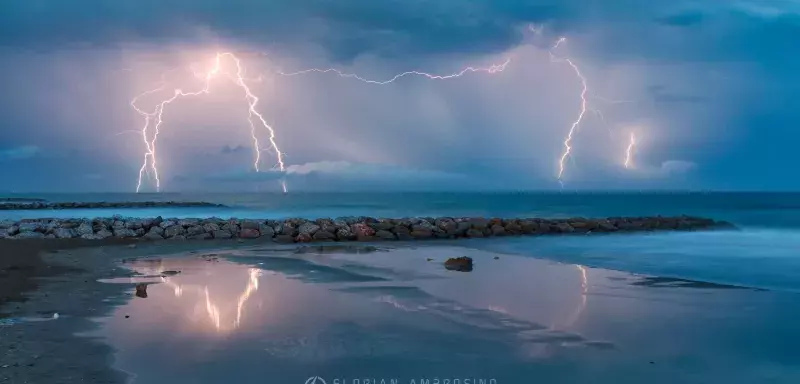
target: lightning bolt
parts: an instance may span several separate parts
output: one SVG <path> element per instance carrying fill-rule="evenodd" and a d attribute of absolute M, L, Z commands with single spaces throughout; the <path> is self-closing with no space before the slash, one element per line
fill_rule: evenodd
<path fill-rule="evenodd" d="M 174 89 L 171 97 L 164 99 L 158 103 L 152 112 L 148 112 L 137 107 L 137 103 L 142 97 L 166 90 L 166 81 L 162 78 L 161 84 L 156 88 L 145 92 L 135 97 L 130 103 L 134 110 L 144 118 L 145 122 L 141 130 L 141 134 L 146 147 L 143 163 L 139 173 L 136 191 L 140 191 L 144 174 L 152 172 L 156 186 L 156 190 L 160 191 L 161 182 L 159 177 L 157 164 L 156 143 L 163 120 L 164 108 L 180 98 L 210 94 L 212 80 L 223 74 L 243 90 L 248 107 L 248 121 L 250 125 L 255 155 L 253 166 L 256 172 L 260 172 L 259 165 L 261 158 L 261 151 L 257 134 L 256 121 L 269 132 L 268 139 L 276 154 L 277 160 L 276 166 L 281 172 L 285 171 L 284 155 L 277 145 L 275 131 L 266 121 L 262 114 L 257 109 L 259 98 L 253 94 L 244 77 L 245 71 L 240 60 L 232 52 L 216 53 L 212 68 L 203 74 L 193 70 L 194 76 L 203 81 L 204 85 L 200 90 L 192 92 L 186 92 L 179 88 Z M 228 58 L 235 62 L 236 70 L 234 74 L 229 71 L 223 71 L 222 62 L 223 58 Z M 282 181 L 282 190 L 287 193 L 286 182 Z M 152 138 L 148 137 L 151 133 L 152 126 Z"/>
<path fill-rule="evenodd" d="M 626 169 L 631 167 L 632 165 L 632 160 L 633 150 L 636 144 L 636 139 L 634 133 L 630 133 L 629 143 L 626 150 L 626 155 L 624 165 Z"/>
<path fill-rule="evenodd" d="M 480 72 L 484 72 L 489 74 L 493 74 L 504 71 L 512 59 L 508 57 L 502 64 L 493 64 L 487 67 L 467 67 L 458 72 L 445 75 L 437 75 L 425 72 L 417 71 L 408 71 L 397 74 L 388 80 L 381 81 L 368 79 L 353 73 L 346 73 L 334 68 L 322 69 L 314 68 L 288 73 L 278 71 L 277 74 L 284 76 L 294 76 L 312 73 L 333 73 L 340 77 L 355 79 L 366 83 L 378 85 L 384 85 L 395 82 L 399 79 L 411 75 L 421 76 L 433 80 L 445 80 L 460 77 L 468 73 Z"/>
<path fill-rule="evenodd" d="M 582 89 L 580 95 L 581 102 L 580 105 L 580 111 L 575 121 L 573 122 L 563 143 L 564 149 L 559 160 L 559 170 L 557 178 L 563 189 L 563 176 L 565 169 L 565 161 L 571 156 L 572 148 L 571 144 L 575 133 L 577 129 L 582 122 L 587 111 L 587 99 L 588 87 L 586 79 L 581 72 L 578 66 L 570 58 L 559 58 L 552 52 L 556 49 L 563 43 L 566 42 L 566 38 L 560 37 L 549 52 L 552 62 L 565 62 L 571 67 L 577 77 L 580 81 Z"/>

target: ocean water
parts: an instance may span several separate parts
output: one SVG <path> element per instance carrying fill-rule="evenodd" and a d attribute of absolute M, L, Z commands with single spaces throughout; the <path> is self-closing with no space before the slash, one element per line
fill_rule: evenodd
<path fill-rule="evenodd" d="M 800 193 L 563 193 L 305 193 L 273 194 L 54 194 L 26 195 L 54 201 L 204 201 L 225 204 L 227 208 L 18 211 L 0 211 L 0 218 L 47 217 L 90 217 L 115 215 L 132 216 L 272 218 L 300 217 L 309 218 L 348 216 L 403 217 L 424 216 L 558 217 L 586 217 L 672 215 L 688 214 L 729 221 L 740 227 L 742 231 L 632 234 L 608 236 L 533 237 L 469 242 L 472 246 L 489 250 L 637 273 L 644 273 L 769 289 L 800 291 L 800 211 Z"/>

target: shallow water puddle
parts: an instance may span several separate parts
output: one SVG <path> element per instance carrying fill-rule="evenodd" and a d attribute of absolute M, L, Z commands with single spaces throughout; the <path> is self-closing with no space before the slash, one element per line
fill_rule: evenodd
<path fill-rule="evenodd" d="M 118 350 L 115 366 L 136 375 L 135 383 L 302 383 L 319 376 L 327 383 L 352 384 L 394 379 L 401 383 L 441 380 L 495 380 L 499 383 L 562 382 L 668 383 L 679 382 L 752 382 L 773 374 L 797 374 L 796 366 L 779 360 L 784 346 L 779 340 L 793 330 L 774 317 L 790 309 L 785 303 L 797 303 L 797 298 L 765 292 L 717 289 L 655 288 L 630 284 L 637 279 L 627 274 L 460 248 L 442 246 L 388 249 L 366 253 L 347 250 L 264 251 L 260 249 L 242 250 L 208 257 L 202 254 L 131 261 L 125 264 L 142 276 L 107 281 L 131 285 L 132 299 L 104 320 L 99 334 Z M 448 257 L 472 256 L 476 265 L 472 272 L 447 271 L 442 264 Z M 776 340 L 767 348 L 757 340 Z"/>

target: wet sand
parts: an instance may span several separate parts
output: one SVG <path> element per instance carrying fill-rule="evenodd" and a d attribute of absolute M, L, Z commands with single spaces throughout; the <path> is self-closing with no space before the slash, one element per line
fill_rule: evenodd
<path fill-rule="evenodd" d="M 411 374 L 430 377 L 433 372 L 453 376 L 500 377 L 502 383 L 530 382 L 532 376 L 547 382 L 676 382 L 703 383 L 796 382 L 800 370 L 786 352 L 794 350 L 791 342 L 800 332 L 787 319 L 794 318 L 791 308 L 799 308 L 796 296 L 634 275 L 464 248 L 440 243 L 434 246 L 385 245 L 324 246 L 278 246 L 272 243 L 218 241 L 138 243 L 134 249 L 120 243 L 70 242 L 1 242 L 2 266 L 12 278 L 1 279 L 3 296 L 13 299 L 0 308 L 7 320 L 24 318 L 30 321 L 0 326 L 0 383 L 124 383 L 129 374 L 138 377 L 137 383 L 303 382 L 310 376 L 354 378 L 358 375 L 387 376 L 403 373 L 395 367 L 408 366 Z M 476 258 L 476 270 L 468 273 L 446 271 L 441 263 L 448 257 L 467 254 Z M 166 281 L 133 276 L 135 272 L 152 276 L 169 269 L 182 271 Z M 146 298 L 134 286 L 149 281 Z"/>
<path fill-rule="evenodd" d="M 221 245 L 234 248 L 243 244 L 228 242 L 205 242 L 145 243 L 135 239 L 86 240 L 79 239 L 49 240 L 26 240 L 0 241 L 0 374 L 0 383 L 124 383 L 126 375 L 111 368 L 113 357 L 112 348 L 95 339 L 75 336 L 75 333 L 95 329 L 97 325 L 92 319 L 106 315 L 117 305 L 124 304 L 132 295 L 132 287 L 99 283 L 98 279 L 130 276 L 132 271 L 120 267 L 121 260 L 156 254 L 214 248 Z M 52 319 L 57 312 L 58 318 Z"/>

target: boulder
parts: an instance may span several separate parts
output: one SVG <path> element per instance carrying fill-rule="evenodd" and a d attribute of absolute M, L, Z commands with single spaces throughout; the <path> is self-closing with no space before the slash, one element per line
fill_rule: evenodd
<path fill-rule="evenodd" d="M 411 238 L 419 239 L 428 239 L 433 237 L 433 233 L 431 230 L 419 227 L 421 228 L 414 230 L 413 229 L 410 233 Z"/>
<path fill-rule="evenodd" d="M 150 231 L 142 237 L 148 240 L 163 240 L 163 236 L 159 233 L 155 231 L 151 230 L 159 227 L 152 227 Z M 163 233 L 163 229 L 161 232 Z"/>
<path fill-rule="evenodd" d="M 186 234 L 186 230 L 183 226 L 177 225 L 171 225 L 173 226 L 166 227 L 164 230 L 164 235 L 162 235 L 166 238 L 171 238 L 180 235 L 184 235 Z"/>
<path fill-rule="evenodd" d="M 366 224 L 362 223 L 358 223 L 351 225 L 351 232 L 357 237 L 371 237 L 375 235 L 375 230 L 370 227 Z"/>
<path fill-rule="evenodd" d="M 242 229 L 239 234 L 239 237 L 245 239 L 254 239 L 260 237 L 261 235 L 258 229 L 250 228 L 242 228 Z"/>
<path fill-rule="evenodd" d="M 189 238 L 190 237 L 205 233 L 205 228 L 204 230 L 203 226 L 197 225 L 193 225 L 195 226 L 189 226 L 186 230 L 186 234 Z"/>
<path fill-rule="evenodd" d="M 452 258 L 447 259 L 444 264 L 446 269 L 455 271 L 464 272 L 471 272 L 473 269 L 473 261 L 470 257 L 462 256 L 464 257 Z"/>
<path fill-rule="evenodd" d="M 313 239 L 311 235 L 307 233 L 300 233 L 294 238 L 295 242 L 300 243 L 304 243 L 311 242 Z"/>
<path fill-rule="evenodd" d="M 110 231 L 103 229 L 105 230 L 98 231 L 95 235 L 97 239 L 104 239 L 109 238 L 113 236 L 113 233 Z"/>
<path fill-rule="evenodd" d="M 219 230 L 217 231 L 213 231 L 212 234 L 213 238 L 218 239 L 231 239 L 233 236 L 231 232 L 226 230 Z"/>
<path fill-rule="evenodd" d="M 62 228 L 57 228 L 53 231 L 53 235 L 57 238 L 72 238 L 77 236 L 76 232 L 72 229 Z"/>
<path fill-rule="evenodd" d="M 504 236 L 507 234 L 505 229 L 502 225 L 498 224 L 493 224 L 490 229 L 492 236 Z"/>
<path fill-rule="evenodd" d="M 475 228 L 471 228 L 466 232 L 466 236 L 470 238 L 480 238 L 485 237 L 483 231 Z"/>
<path fill-rule="evenodd" d="M 191 240 L 203 240 L 212 239 L 213 237 L 211 233 L 203 232 L 201 233 L 185 237 L 188 239 Z"/>
<path fill-rule="evenodd" d="M 275 232 L 273 228 L 267 225 L 260 225 L 259 232 L 261 237 L 264 237 L 271 238 L 275 236 Z"/>
<path fill-rule="evenodd" d="M 214 223 L 207 223 L 203 224 L 203 231 L 205 232 L 212 233 L 212 232 L 220 230 L 220 226 L 218 224 Z"/>
<path fill-rule="evenodd" d="M 40 232 L 26 231 L 28 232 L 21 232 L 17 234 L 12 238 L 16 239 L 41 239 L 45 238 L 45 234 L 44 234 Z"/>
<path fill-rule="evenodd" d="M 387 230 L 378 230 L 375 235 L 375 237 L 381 240 L 396 240 L 397 238 L 395 234 Z"/>
<path fill-rule="evenodd" d="M 123 228 L 115 228 L 113 232 L 113 236 L 119 238 L 129 238 L 136 237 L 136 232 L 133 230 L 122 227 Z"/>
<path fill-rule="evenodd" d="M 337 230 L 336 235 L 337 239 L 341 241 L 351 241 L 356 239 L 357 237 L 353 232 L 348 229 L 344 228 L 342 228 Z"/>
<path fill-rule="evenodd" d="M 299 234 L 303 234 L 308 235 L 310 237 L 320 229 L 320 226 L 310 222 L 303 224 L 299 226 L 298 230 Z"/>
<path fill-rule="evenodd" d="M 330 232 L 322 230 L 318 230 L 320 231 L 315 232 L 313 236 L 313 240 L 318 241 L 332 241 L 336 240 L 336 235 Z"/>

